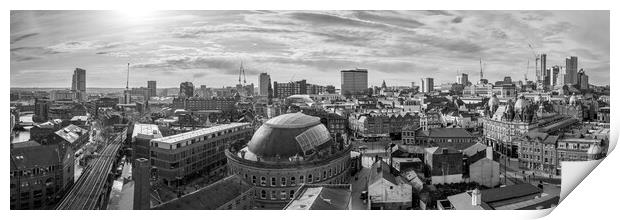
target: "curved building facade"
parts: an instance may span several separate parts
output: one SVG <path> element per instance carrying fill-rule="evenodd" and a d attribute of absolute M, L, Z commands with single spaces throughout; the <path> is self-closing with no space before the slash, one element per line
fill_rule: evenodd
<path fill-rule="evenodd" d="M 240 147 L 230 147 L 226 152 L 230 174 L 238 175 L 254 186 L 256 198 L 256 208 L 263 209 L 282 209 L 294 196 L 296 190 L 304 183 L 321 184 L 341 184 L 349 182 L 350 174 L 349 170 L 350 164 L 350 147 L 337 144 L 331 137 L 326 127 L 321 123 L 318 117 L 309 116 L 302 113 L 290 113 L 273 118 L 266 122 L 257 130 L 248 144 Z"/>

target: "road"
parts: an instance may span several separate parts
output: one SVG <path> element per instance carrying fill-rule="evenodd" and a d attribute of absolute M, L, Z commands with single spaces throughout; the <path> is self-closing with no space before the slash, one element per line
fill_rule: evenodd
<path fill-rule="evenodd" d="M 369 156 L 363 156 L 362 159 L 362 168 L 356 175 L 352 177 L 351 181 L 352 187 L 352 210 L 368 210 L 368 204 L 363 201 L 360 197 L 362 191 L 367 191 L 370 168 L 372 166 L 374 158 Z M 357 181 L 356 179 L 357 176 Z"/>

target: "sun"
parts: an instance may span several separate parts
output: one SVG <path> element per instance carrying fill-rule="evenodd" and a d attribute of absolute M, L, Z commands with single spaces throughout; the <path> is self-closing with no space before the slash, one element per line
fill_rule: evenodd
<path fill-rule="evenodd" d="M 142 9 L 129 9 L 127 10 L 120 10 L 119 9 L 118 14 L 123 17 L 124 20 L 130 23 L 141 23 L 153 18 L 155 11 Z"/>

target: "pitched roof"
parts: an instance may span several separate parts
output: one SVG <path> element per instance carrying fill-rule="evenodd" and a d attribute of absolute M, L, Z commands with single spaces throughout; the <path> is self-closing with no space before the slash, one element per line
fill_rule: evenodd
<path fill-rule="evenodd" d="M 87 130 L 72 124 L 71 124 L 55 132 L 55 134 L 56 134 L 65 140 L 70 143 L 74 142 L 87 132 Z"/>
<path fill-rule="evenodd" d="M 469 132 L 463 128 L 433 128 L 426 131 L 421 131 L 416 133 L 416 135 L 432 137 L 439 138 L 457 137 L 458 138 L 470 138 L 475 137 Z"/>
<path fill-rule="evenodd" d="M 387 180 L 393 184 L 398 185 L 398 183 L 396 180 L 395 176 L 391 174 L 390 170 L 390 166 L 382 160 L 379 160 L 379 161 L 373 164 L 370 170 L 370 173 L 369 184 L 372 184 L 383 179 Z M 379 168 L 380 165 L 380 170 Z"/>
<path fill-rule="evenodd" d="M 158 210 L 213 210 L 218 208 L 253 188 L 240 177 L 236 175 L 232 175 L 191 193 L 164 203 L 152 208 Z"/>
<path fill-rule="evenodd" d="M 35 141 L 27 141 L 13 144 L 11 150 L 10 154 L 11 158 L 11 170 L 19 170 L 32 168 L 39 167 L 45 167 L 55 165 L 60 162 L 63 155 L 61 155 L 57 145 L 42 145 Z"/>
<path fill-rule="evenodd" d="M 522 183 L 524 184 L 519 184 L 496 188 L 481 190 L 482 197 L 482 201 L 486 203 L 491 203 L 510 199 L 515 198 L 526 196 L 534 194 L 541 193 L 542 191 L 541 189 L 533 185 L 526 183 Z"/>
<path fill-rule="evenodd" d="M 351 198 L 351 189 L 349 184 L 337 185 L 305 185 L 301 186 L 296 194 L 297 196 L 283 209 L 288 210 L 346 210 L 350 208 L 349 205 Z"/>
<path fill-rule="evenodd" d="M 471 157 L 472 156 L 476 154 L 481 151 L 486 151 L 486 149 L 488 146 L 479 142 L 478 142 L 463 150 L 463 154 L 464 154 Z"/>

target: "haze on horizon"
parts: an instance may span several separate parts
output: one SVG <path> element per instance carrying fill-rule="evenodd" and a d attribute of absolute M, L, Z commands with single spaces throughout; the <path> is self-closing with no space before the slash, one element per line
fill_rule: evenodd
<path fill-rule="evenodd" d="M 528 44 L 532 45 L 538 53 L 547 53 L 547 66 L 564 65 L 566 56 L 579 56 L 579 68 L 583 68 L 589 76 L 590 84 L 609 85 L 610 67 L 610 11 L 11 11 L 10 38 L 10 87 L 70 87 L 72 72 L 77 67 L 87 70 L 87 87 L 120 88 L 125 86 L 127 63 L 131 63 L 130 87 L 146 86 L 146 80 L 156 80 L 159 87 L 177 87 L 182 81 L 192 81 L 195 86 L 204 85 L 211 87 L 232 86 L 237 83 L 239 66 L 243 61 L 248 82 L 256 84 L 258 73 L 267 72 L 273 81 L 283 82 L 305 79 L 314 84 L 341 86 L 339 71 L 343 69 L 364 68 L 369 70 L 369 84 L 378 86 L 384 79 L 388 85 L 409 85 L 413 80 L 418 85 L 421 77 L 434 77 L 437 84 L 455 81 L 456 72 L 468 73 L 471 82 L 479 81 L 479 59 L 483 58 L 485 77 L 492 82 L 511 76 L 514 81 L 523 79 L 529 58 L 530 65 L 528 79 L 535 79 L 534 55 Z"/>

